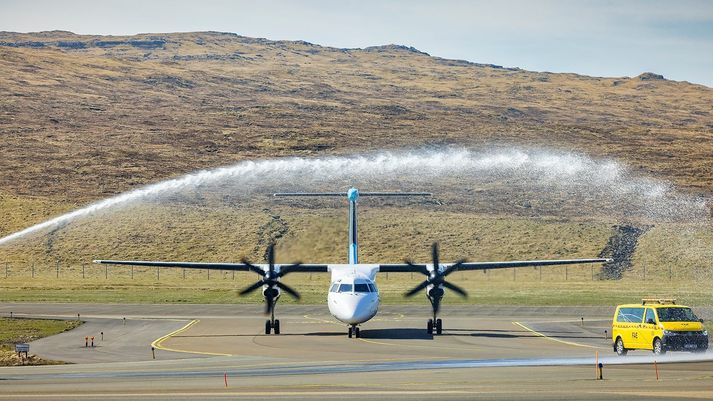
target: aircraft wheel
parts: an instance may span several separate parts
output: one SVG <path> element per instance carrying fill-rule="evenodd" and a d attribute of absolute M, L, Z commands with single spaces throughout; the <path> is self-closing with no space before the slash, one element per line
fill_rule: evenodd
<path fill-rule="evenodd" d="M 348 329 L 348 338 L 352 338 L 353 336 L 353 328 L 350 326 Z"/>
<path fill-rule="evenodd" d="M 617 338 L 615 345 L 615 348 L 617 355 L 621 356 L 625 356 L 626 355 L 628 350 L 625 348 L 623 342 L 621 338 Z"/>
<path fill-rule="evenodd" d="M 355 327 L 354 330 L 355 336 L 356 338 L 360 338 L 360 329 L 357 327 Z"/>
<path fill-rule="evenodd" d="M 433 321 L 432 319 L 429 319 L 427 325 L 427 332 L 430 336 L 431 335 L 433 334 L 433 330 L 434 326 Z"/>
<path fill-rule="evenodd" d="M 265 334 L 268 335 L 270 334 L 271 330 L 271 324 L 270 320 L 266 320 L 265 327 Z"/>
<path fill-rule="evenodd" d="M 439 319 L 436 319 L 436 323 L 435 326 L 436 330 L 436 334 L 441 335 L 442 333 L 442 321 L 439 317 Z"/>
<path fill-rule="evenodd" d="M 280 321 L 276 319 L 274 323 L 274 334 L 279 335 L 280 333 Z"/>

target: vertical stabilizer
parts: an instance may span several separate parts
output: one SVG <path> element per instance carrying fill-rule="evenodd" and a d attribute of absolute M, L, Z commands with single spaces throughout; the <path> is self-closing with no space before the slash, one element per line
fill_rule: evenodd
<path fill-rule="evenodd" d="M 431 193 L 419 192 L 412 193 L 402 192 L 368 192 L 360 193 L 357 188 L 352 187 L 346 193 L 340 192 L 318 193 L 275 193 L 274 196 L 285 197 L 293 196 L 294 197 L 337 197 L 346 196 L 349 202 L 349 231 L 348 264 L 358 264 L 357 215 L 357 202 L 360 196 L 380 196 L 384 197 L 407 196 L 431 196 Z"/>

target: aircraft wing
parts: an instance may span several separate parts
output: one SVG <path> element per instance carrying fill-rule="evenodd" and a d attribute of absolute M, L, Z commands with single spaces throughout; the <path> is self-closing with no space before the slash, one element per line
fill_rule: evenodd
<path fill-rule="evenodd" d="M 254 271 L 252 267 L 257 267 L 262 270 L 255 273 L 261 273 L 269 269 L 267 264 L 254 264 L 250 265 L 243 263 L 222 263 L 200 262 L 164 261 L 146 261 L 124 260 L 94 260 L 93 262 L 99 264 L 106 264 L 136 266 L 159 267 L 164 267 L 217 270 L 236 271 Z M 293 267 L 289 264 L 279 265 L 280 266 L 290 266 L 290 273 L 295 273 L 328 272 L 328 266 L 319 264 L 303 264 Z"/>
<path fill-rule="evenodd" d="M 454 265 L 458 265 L 451 271 L 484 270 L 506 268 L 546 266 L 562 265 L 611 262 L 613 259 L 605 259 L 599 258 L 597 259 L 573 259 L 551 260 L 508 261 L 488 262 L 463 262 L 459 263 L 441 264 L 447 269 Z M 379 272 L 420 272 L 428 275 L 427 264 L 385 264 L 379 266 Z"/>

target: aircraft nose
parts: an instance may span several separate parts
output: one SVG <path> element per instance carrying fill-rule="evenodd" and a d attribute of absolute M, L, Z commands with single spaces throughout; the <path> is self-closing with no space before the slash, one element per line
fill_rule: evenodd
<path fill-rule="evenodd" d="M 333 314 L 341 321 L 350 324 L 358 324 L 366 321 L 373 317 L 376 312 L 378 304 L 375 297 L 371 294 L 367 295 L 351 294 L 343 294 L 336 303 L 336 307 Z"/>

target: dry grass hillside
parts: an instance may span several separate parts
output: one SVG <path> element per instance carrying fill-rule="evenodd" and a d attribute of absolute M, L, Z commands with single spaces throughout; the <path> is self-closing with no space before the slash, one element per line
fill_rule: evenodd
<path fill-rule="evenodd" d="M 303 42 L 270 41 L 222 33 L 147 34 L 128 37 L 84 36 L 63 32 L 24 34 L 3 32 L 0 38 L 0 189 L 6 194 L 82 203 L 197 169 L 228 164 L 239 160 L 286 155 L 309 155 L 344 153 L 360 150 L 457 143 L 467 145 L 522 143 L 569 149 L 616 158 L 694 191 L 713 192 L 713 88 L 666 80 L 649 73 L 633 78 L 605 78 L 527 71 L 432 57 L 414 49 L 391 45 L 362 49 L 336 49 Z"/>
<path fill-rule="evenodd" d="M 432 57 L 413 48 L 391 45 L 359 49 L 336 49 L 303 42 L 274 41 L 213 32 L 138 35 L 129 37 L 77 35 L 60 31 L 25 34 L 0 32 L 0 218 L 0 237 L 98 199 L 196 170 L 269 157 L 333 155 L 380 149 L 414 148 L 454 144 L 472 148 L 515 145 L 569 150 L 625 162 L 636 172 L 671 182 L 685 192 L 709 197 L 713 190 L 713 88 L 668 80 L 649 72 L 633 78 L 605 78 L 531 71 Z M 30 273 L 31 264 L 50 272 L 57 260 L 76 269 L 95 257 L 223 260 L 260 259 L 267 243 L 277 239 L 280 256 L 286 260 L 343 261 L 346 216 L 341 204 L 319 209 L 289 203 L 247 204 L 240 208 L 218 202 L 204 207 L 189 204 L 139 205 L 111 215 L 111 220 L 78 222 L 15 246 L 0 247 L 0 262 L 7 260 L 17 281 L 7 281 L 7 289 L 16 288 Z M 576 207 L 534 218 L 528 212 L 514 217 L 507 206 L 490 212 L 435 202 L 383 208 L 366 205 L 362 218 L 362 260 L 399 262 L 403 257 L 427 258 L 430 241 L 441 240 L 445 258 L 502 259 L 597 256 L 615 234 L 619 221 L 602 210 L 596 218 Z M 638 238 L 639 252 L 633 255 L 632 277 L 655 273 L 667 277 L 670 264 L 686 269 L 677 279 L 701 279 L 713 248 L 712 228 L 654 224 Z M 520 196 L 516 188 L 498 194 L 504 205 Z M 560 208 L 556 199 L 547 207 Z"/>

